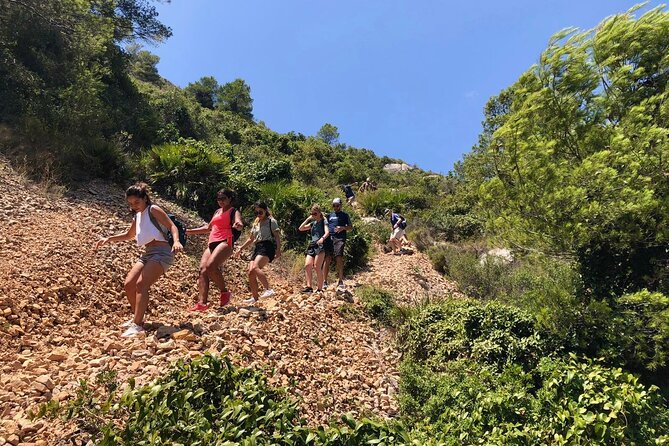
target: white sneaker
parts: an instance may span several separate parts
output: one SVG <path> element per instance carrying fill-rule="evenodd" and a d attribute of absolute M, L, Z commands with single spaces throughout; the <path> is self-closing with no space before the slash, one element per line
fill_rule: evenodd
<path fill-rule="evenodd" d="M 345 285 L 343 284 L 345 283 L 339 283 L 337 287 L 338 290 L 341 291 L 345 291 L 346 289 Z"/>
<path fill-rule="evenodd" d="M 253 297 L 250 298 L 246 299 L 241 302 L 245 305 L 252 305 L 258 301 Z"/>
<path fill-rule="evenodd" d="M 135 319 L 129 319 L 129 320 L 125 322 L 120 325 L 121 328 L 127 328 L 131 326 L 133 324 L 134 320 Z"/>
<path fill-rule="evenodd" d="M 325 290 L 327 290 L 329 286 L 328 282 L 324 282 L 323 287 L 322 289 Z"/>
<path fill-rule="evenodd" d="M 132 337 L 140 333 L 145 331 L 143 327 L 139 325 L 138 325 L 133 322 L 121 336 L 124 337 Z"/>
<path fill-rule="evenodd" d="M 270 289 L 265 290 L 260 297 L 261 298 L 267 298 L 275 295 L 276 294 L 274 290 L 270 288 Z"/>

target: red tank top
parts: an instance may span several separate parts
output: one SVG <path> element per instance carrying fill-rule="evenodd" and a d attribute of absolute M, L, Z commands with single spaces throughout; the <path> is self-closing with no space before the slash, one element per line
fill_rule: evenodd
<path fill-rule="evenodd" d="M 233 239 L 232 226 L 235 221 L 231 221 L 232 208 L 228 208 L 227 210 L 223 211 L 219 208 L 215 213 L 211 221 L 211 229 L 208 243 L 211 243 L 221 241 L 227 241 L 230 245 Z"/>

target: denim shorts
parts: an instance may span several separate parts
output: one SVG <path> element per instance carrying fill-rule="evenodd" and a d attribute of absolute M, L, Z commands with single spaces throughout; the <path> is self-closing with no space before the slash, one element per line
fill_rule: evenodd
<path fill-rule="evenodd" d="M 144 254 L 139 258 L 139 262 L 145 264 L 150 261 L 160 263 L 166 273 L 172 265 L 174 261 L 174 255 L 171 250 L 171 246 L 161 245 L 159 246 L 155 246 L 147 247 Z"/>

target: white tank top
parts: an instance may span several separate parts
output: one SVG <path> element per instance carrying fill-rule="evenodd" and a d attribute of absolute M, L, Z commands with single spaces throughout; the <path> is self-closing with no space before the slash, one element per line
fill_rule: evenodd
<path fill-rule="evenodd" d="M 136 213 L 135 219 L 136 221 L 136 240 L 138 246 L 143 246 L 155 240 L 158 241 L 166 241 L 164 236 L 152 222 L 149 215 L 151 204 L 145 208 L 144 211 Z"/>

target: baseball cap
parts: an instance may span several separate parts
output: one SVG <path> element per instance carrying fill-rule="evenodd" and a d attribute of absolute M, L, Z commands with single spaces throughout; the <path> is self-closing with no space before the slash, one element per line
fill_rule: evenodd
<path fill-rule="evenodd" d="M 340 205 L 342 204 L 342 200 L 339 198 L 334 198 L 332 202 L 332 204 L 340 204 Z"/>

